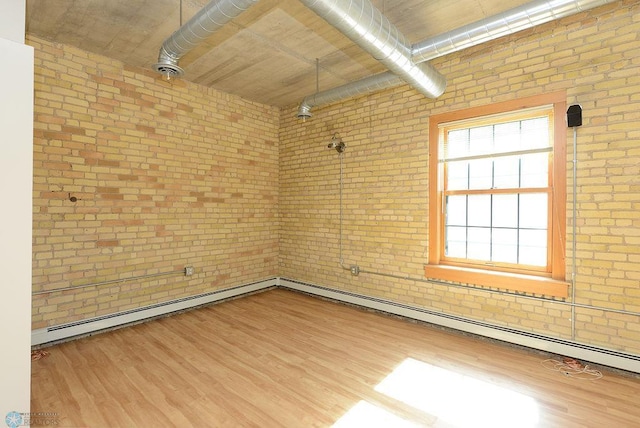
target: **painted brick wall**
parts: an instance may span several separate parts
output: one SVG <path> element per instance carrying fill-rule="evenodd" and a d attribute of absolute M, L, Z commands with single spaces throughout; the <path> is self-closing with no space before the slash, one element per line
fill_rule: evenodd
<path fill-rule="evenodd" d="M 29 36 L 27 42 L 35 48 L 35 87 L 33 269 L 33 291 L 74 286 L 195 267 L 195 276 L 176 275 L 35 296 L 33 306 L 33 328 L 39 328 L 275 277 L 277 273 L 278 237 L 278 110 L 181 81 L 171 84 L 160 81 L 149 71 L 124 67 L 117 61 Z"/>
<path fill-rule="evenodd" d="M 621 1 L 432 61 L 448 80 L 447 92 L 436 100 L 428 100 L 406 86 L 315 109 L 313 118 L 304 123 L 296 120 L 294 107 L 282 112 L 280 135 L 280 276 L 347 290 L 523 330 L 565 338 L 575 337 L 580 342 L 640 354 L 640 320 L 638 316 L 577 307 L 573 332 L 570 307 L 559 303 L 396 278 L 401 277 L 423 278 L 423 266 L 427 262 L 428 224 L 428 125 L 429 115 L 562 90 L 566 91 L 568 105 L 580 103 L 584 110 L 583 126 L 578 130 L 577 265 L 576 303 L 640 313 L 640 4 L 634 1 Z M 346 265 L 357 264 L 360 268 L 397 277 L 362 274 L 356 277 L 340 267 L 340 160 L 337 152 L 326 147 L 335 131 L 348 144 L 343 159 L 344 188 L 342 218 L 342 256 Z M 572 235 L 567 236 L 567 272 L 571 272 Z M 572 132 L 568 132 L 568 183 L 570 187 Z M 567 207 L 568 229 L 571 233 L 571 187 Z"/>

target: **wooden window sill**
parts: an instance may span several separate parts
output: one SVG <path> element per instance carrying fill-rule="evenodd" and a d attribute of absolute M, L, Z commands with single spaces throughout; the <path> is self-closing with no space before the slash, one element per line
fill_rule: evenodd
<path fill-rule="evenodd" d="M 439 265 L 425 265 L 425 275 L 427 278 L 481 286 L 495 288 L 504 289 L 512 291 L 537 294 L 554 297 L 564 298 L 568 297 L 569 287 L 569 282 L 550 278 L 530 275 L 491 271 L 453 266 Z"/>

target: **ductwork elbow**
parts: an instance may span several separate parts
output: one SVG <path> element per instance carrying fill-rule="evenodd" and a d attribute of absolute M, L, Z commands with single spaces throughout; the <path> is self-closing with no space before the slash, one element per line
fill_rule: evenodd
<path fill-rule="evenodd" d="M 164 78 L 168 80 L 175 77 L 180 77 L 184 75 L 184 71 L 178 64 L 179 58 L 175 57 L 168 53 L 163 45 L 160 49 L 158 57 L 158 62 L 152 66 L 153 70 L 161 74 Z"/>
<path fill-rule="evenodd" d="M 308 98 L 305 98 L 298 107 L 297 118 L 302 120 L 303 121 L 312 117 L 311 108 L 312 106 L 308 104 L 307 99 Z"/>
<path fill-rule="evenodd" d="M 311 109 L 316 106 L 338 101 L 355 96 L 368 94 L 377 91 L 400 85 L 405 83 L 404 79 L 400 78 L 390 71 L 376 75 L 374 75 L 356 82 L 352 82 L 326 91 L 307 96 L 302 101 L 298 107 L 296 117 L 304 121 L 312 117 Z M 442 79 L 434 79 L 434 84 L 431 89 L 435 96 L 441 95 L 444 91 L 446 87 L 446 82 L 443 76 Z"/>
<path fill-rule="evenodd" d="M 370 76 L 359 81 L 348 83 L 344 85 L 321 92 L 316 93 L 305 97 L 299 106 L 297 116 L 300 119 L 305 120 L 312 117 L 311 109 L 316 106 L 339 101 L 354 96 L 367 94 L 390 87 L 396 86 L 404 83 L 403 79 L 391 72 L 386 72 Z"/>
<path fill-rule="evenodd" d="M 169 37 L 164 41 L 159 53 L 158 62 L 152 66 L 153 70 L 160 73 L 168 79 L 184 75 L 184 70 L 178 66 L 178 60 L 211 35 L 259 1 L 260 0 L 212 0 Z"/>

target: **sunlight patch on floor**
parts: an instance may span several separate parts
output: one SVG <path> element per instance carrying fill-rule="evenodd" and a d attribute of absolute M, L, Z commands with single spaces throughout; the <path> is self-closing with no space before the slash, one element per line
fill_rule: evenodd
<path fill-rule="evenodd" d="M 413 359 L 407 358 L 374 389 L 379 392 L 436 417 L 440 420 L 457 427 L 490 428 L 532 428 L 537 426 L 539 419 L 539 410 L 536 401 L 532 398 L 515 391 Z"/>
<path fill-rule="evenodd" d="M 388 411 L 366 401 L 360 401 L 354 406 L 333 425 L 334 428 L 359 428 L 363 427 L 372 428 L 386 428 L 390 427 L 399 428 L 416 428 L 421 426 L 399 417 Z"/>

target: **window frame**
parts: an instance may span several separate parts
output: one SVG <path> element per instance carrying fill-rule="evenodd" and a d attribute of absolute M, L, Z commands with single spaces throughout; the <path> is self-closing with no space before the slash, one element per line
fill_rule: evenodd
<path fill-rule="evenodd" d="M 425 267 L 425 276 L 430 279 L 440 280 L 542 295 L 554 297 L 568 297 L 568 283 L 566 279 L 566 161 L 566 144 L 567 133 L 564 115 L 566 108 L 566 92 L 557 92 L 454 111 L 430 116 L 429 121 L 429 227 L 428 263 Z M 517 114 L 523 110 L 541 107 L 547 105 L 553 105 L 553 146 L 549 173 L 552 177 L 550 201 L 550 221 L 548 257 L 548 270 L 539 271 L 501 266 L 482 266 L 447 260 L 444 256 L 444 184 L 443 165 L 439 160 L 441 124 L 471 120 L 482 120 L 486 117 L 487 123 L 491 123 L 491 116 L 503 114 Z"/>

